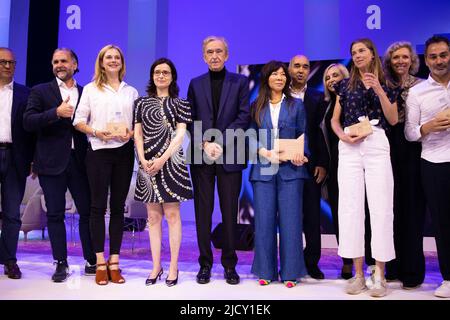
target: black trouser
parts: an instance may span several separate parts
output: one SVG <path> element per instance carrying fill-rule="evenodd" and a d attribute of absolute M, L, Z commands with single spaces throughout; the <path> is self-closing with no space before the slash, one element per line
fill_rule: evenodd
<path fill-rule="evenodd" d="M 90 205 L 90 195 L 85 168 L 78 162 L 74 151 L 72 150 L 68 166 L 61 174 L 55 175 L 45 175 L 39 174 L 39 181 L 43 191 L 47 209 L 47 224 L 54 260 L 63 260 L 67 259 L 67 243 L 65 223 L 66 199 L 65 195 L 68 188 L 69 189 L 80 217 L 79 226 L 80 239 L 82 245 L 84 258 L 91 263 L 95 263 L 96 259 L 92 249 L 89 227 Z"/>
<path fill-rule="evenodd" d="M 13 262 L 17 261 L 16 255 L 19 235 L 21 226 L 20 211 L 20 205 L 25 191 L 26 177 L 21 177 L 18 173 L 14 165 L 12 157 L 12 153 L 10 148 L 0 148 L 0 173 L 1 195 L 1 205 L 3 214 L 2 221 L 2 225 L 0 241 L 0 263 Z"/>
<path fill-rule="evenodd" d="M 328 173 L 327 186 L 329 202 L 330 206 L 337 240 L 339 239 L 338 210 L 338 205 L 339 193 L 337 177 L 338 161 L 338 148 L 337 143 L 335 146 L 331 145 L 331 154 L 330 169 Z M 368 265 L 374 265 L 375 262 L 371 254 L 371 236 L 370 217 L 367 200 L 366 196 L 365 203 L 365 263 Z M 342 258 L 344 265 L 349 265 L 353 264 L 353 260 L 346 258 Z"/>
<path fill-rule="evenodd" d="M 303 233 L 304 231 L 306 245 L 304 251 L 305 264 L 308 270 L 311 268 L 317 267 L 321 254 L 321 242 L 320 219 L 321 208 L 320 204 L 321 196 L 321 184 L 317 184 L 314 177 L 305 181 L 303 192 Z"/>
<path fill-rule="evenodd" d="M 425 222 L 425 205 L 424 194 L 421 181 L 420 168 L 421 144 L 418 142 L 410 142 L 405 139 L 404 132 L 404 124 L 402 123 L 392 128 L 389 136 L 391 145 L 391 157 L 393 169 L 394 183 L 394 242 L 396 258 L 386 264 L 386 275 L 401 280 L 405 286 L 415 286 L 423 283 L 425 276 L 425 259 L 423 251 L 423 229 Z"/>
<path fill-rule="evenodd" d="M 435 237 L 440 270 L 443 280 L 450 281 L 450 196 L 450 162 L 438 163 L 434 163 L 421 159 L 421 167 L 423 186 L 425 194 L 426 202 L 431 214 L 433 227 L 435 232 Z"/>
<path fill-rule="evenodd" d="M 224 246 L 222 250 L 221 261 L 224 268 L 234 268 L 237 263 L 237 256 L 235 250 L 235 239 L 234 235 L 236 231 L 239 197 L 242 180 L 242 172 L 226 172 L 221 165 L 211 164 L 213 165 L 191 165 L 190 167 L 193 184 L 194 194 L 194 202 L 198 245 L 200 255 L 198 259 L 200 266 L 207 266 L 212 267 L 213 263 L 213 256 L 211 246 L 211 234 L 212 216 L 214 208 L 214 195 L 216 176 L 220 207 L 222 216 Z"/>
<path fill-rule="evenodd" d="M 105 232 L 105 215 L 107 207 L 108 193 L 110 197 L 109 203 L 110 207 L 109 237 L 110 239 L 110 254 L 120 254 L 120 250 L 123 236 L 124 214 L 124 208 L 133 172 L 134 162 L 134 157 L 133 142 L 131 141 L 118 148 L 93 150 L 89 147 L 86 159 L 86 164 L 92 200 L 91 205 L 91 215 L 90 224 L 94 253 L 104 252 Z"/>

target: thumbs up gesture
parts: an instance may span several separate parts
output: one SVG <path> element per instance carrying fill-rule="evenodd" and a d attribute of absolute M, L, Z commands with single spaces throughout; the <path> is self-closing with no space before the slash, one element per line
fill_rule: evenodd
<path fill-rule="evenodd" d="M 63 118 L 71 118 L 73 114 L 74 110 L 74 108 L 68 103 L 70 99 L 70 94 L 57 108 L 56 110 L 57 114 L 58 117 Z"/>

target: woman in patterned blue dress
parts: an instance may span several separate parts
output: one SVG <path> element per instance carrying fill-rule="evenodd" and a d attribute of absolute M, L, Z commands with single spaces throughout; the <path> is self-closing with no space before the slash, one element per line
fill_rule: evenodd
<path fill-rule="evenodd" d="M 171 258 L 166 284 L 172 286 L 177 284 L 178 276 L 178 258 L 181 241 L 181 233 L 180 202 L 185 201 L 192 198 L 192 188 L 181 145 L 186 131 L 186 123 L 192 122 L 189 103 L 185 100 L 178 98 L 177 72 L 172 62 L 164 57 L 155 61 L 151 67 L 149 83 L 147 89 L 148 96 L 138 98 L 135 103 L 135 142 L 139 160 L 139 169 L 136 184 L 135 199 L 144 202 L 147 206 L 150 241 L 153 264 L 153 269 L 146 281 L 146 285 L 154 285 L 163 273 L 160 256 L 162 233 L 162 220 L 163 214 L 168 222 Z"/>

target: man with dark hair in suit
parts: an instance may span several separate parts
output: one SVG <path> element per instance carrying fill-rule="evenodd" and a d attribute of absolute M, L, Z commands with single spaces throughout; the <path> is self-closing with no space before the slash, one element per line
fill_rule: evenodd
<path fill-rule="evenodd" d="M 43 190 L 47 209 L 48 231 L 51 243 L 53 257 L 56 261 L 56 269 L 52 277 L 53 282 L 62 282 L 66 280 L 69 274 L 67 259 L 67 244 L 65 222 L 66 200 L 65 196 L 67 189 L 69 189 L 80 217 L 79 228 L 81 242 L 83 250 L 83 255 L 86 260 L 85 275 L 95 275 L 96 258 L 91 245 L 89 224 L 90 208 L 90 195 L 85 166 L 85 157 L 88 144 L 85 134 L 75 130 L 72 125 L 73 117 L 82 92 L 82 87 L 77 84 L 73 76 L 78 69 L 77 57 L 72 50 L 65 48 L 55 49 L 52 59 L 53 72 L 56 78 L 51 82 L 40 84 L 32 88 L 24 118 L 24 122 L 26 129 L 37 133 L 37 141 L 33 167 L 33 171 L 38 175 L 40 184 Z"/>
<path fill-rule="evenodd" d="M 224 276 L 228 284 L 238 284 L 240 279 L 235 269 L 237 262 L 237 256 L 235 250 L 235 236 L 237 223 L 238 205 L 242 179 L 242 170 L 246 167 L 245 160 L 238 161 L 246 150 L 238 150 L 236 138 L 227 139 L 226 133 L 227 129 L 233 132 L 238 129 L 246 130 L 250 123 L 248 82 L 246 77 L 227 71 L 224 65 L 228 57 L 228 46 L 225 39 L 221 37 L 209 36 L 203 42 L 203 58 L 209 68 L 208 72 L 191 80 L 188 91 L 188 99 L 191 103 L 193 123 L 188 126 L 191 136 L 191 173 L 194 190 L 194 201 L 196 221 L 197 237 L 200 254 L 199 258 L 200 270 L 197 275 L 197 282 L 201 284 L 209 283 L 213 261 L 213 256 L 211 248 L 211 233 L 212 215 L 214 207 L 214 194 L 216 177 L 223 225 L 223 244 L 221 261 L 224 268 Z M 215 129 L 219 136 L 209 138 L 204 135 L 205 131 Z M 199 162 L 194 153 L 203 155 Z M 194 129 L 201 122 L 201 130 Z"/>
<path fill-rule="evenodd" d="M 34 146 L 33 135 L 24 131 L 23 125 L 23 114 L 26 107 L 29 92 L 28 88 L 13 81 L 16 63 L 14 54 L 10 48 L 0 47 L 0 173 L 1 195 L 1 205 L 3 213 L 2 224 L 2 230 L 0 240 L 0 263 L 4 265 L 4 273 L 11 279 L 20 279 L 22 275 L 21 271 L 17 264 L 16 254 L 21 223 L 20 214 L 20 205 L 23 198 L 26 184 L 26 179 L 30 172 Z"/>
<path fill-rule="evenodd" d="M 307 268 L 308 274 L 315 279 L 324 279 L 324 275 L 318 266 L 321 254 L 321 243 L 320 220 L 321 207 L 320 203 L 321 199 L 321 187 L 326 175 L 329 159 L 324 136 L 320 128 L 320 124 L 323 118 L 325 109 L 323 95 L 315 89 L 307 87 L 307 82 L 310 71 L 310 63 L 308 58 L 303 55 L 297 55 L 292 58 L 289 65 L 289 71 L 291 78 L 291 90 L 292 96 L 301 99 L 304 103 L 306 111 L 308 144 L 311 152 L 307 166 L 312 179 L 306 180 L 304 185 L 303 198 L 303 227 L 306 245 L 304 252 L 305 263 Z"/>

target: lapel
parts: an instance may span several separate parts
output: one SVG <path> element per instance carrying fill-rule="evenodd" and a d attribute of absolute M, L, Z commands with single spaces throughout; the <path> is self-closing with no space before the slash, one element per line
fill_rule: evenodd
<path fill-rule="evenodd" d="M 209 73 L 206 73 L 201 82 L 203 87 L 203 91 L 205 94 L 208 107 L 211 113 L 212 113 L 213 109 L 212 105 L 211 86 L 211 81 L 209 75 Z"/>
<path fill-rule="evenodd" d="M 228 95 L 230 91 L 231 85 L 230 73 L 227 71 L 226 71 L 224 80 L 222 88 L 219 106 L 218 112 L 217 119 L 219 119 L 223 111 L 225 103 L 227 100 Z"/>
<path fill-rule="evenodd" d="M 280 129 L 285 126 L 283 125 L 287 122 L 284 120 L 286 120 L 288 116 L 288 108 L 287 104 L 286 99 L 283 99 L 282 104 L 281 102 L 280 112 L 278 120 L 278 129 Z"/>
<path fill-rule="evenodd" d="M 270 107 L 268 103 L 267 105 L 264 109 L 264 113 L 262 117 L 262 128 L 273 129 L 272 120 L 271 121 Z"/>
<path fill-rule="evenodd" d="M 74 111 L 71 121 L 73 123 L 75 116 L 75 114 L 77 110 L 80 100 L 82 93 L 82 89 L 77 83 L 78 97 L 76 105 L 74 109 Z"/>
<path fill-rule="evenodd" d="M 12 109 L 11 110 L 11 130 L 13 128 L 17 111 L 19 107 L 19 102 L 20 98 L 18 96 L 18 92 L 17 87 L 15 81 L 13 84 Z"/>
<path fill-rule="evenodd" d="M 61 93 L 57 82 L 56 78 L 51 82 L 50 83 L 51 91 L 52 91 L 54 95 L 57 100 L 57 103 L 58 105 L 62 103 L 63 100 L 62 99 Z"/>

